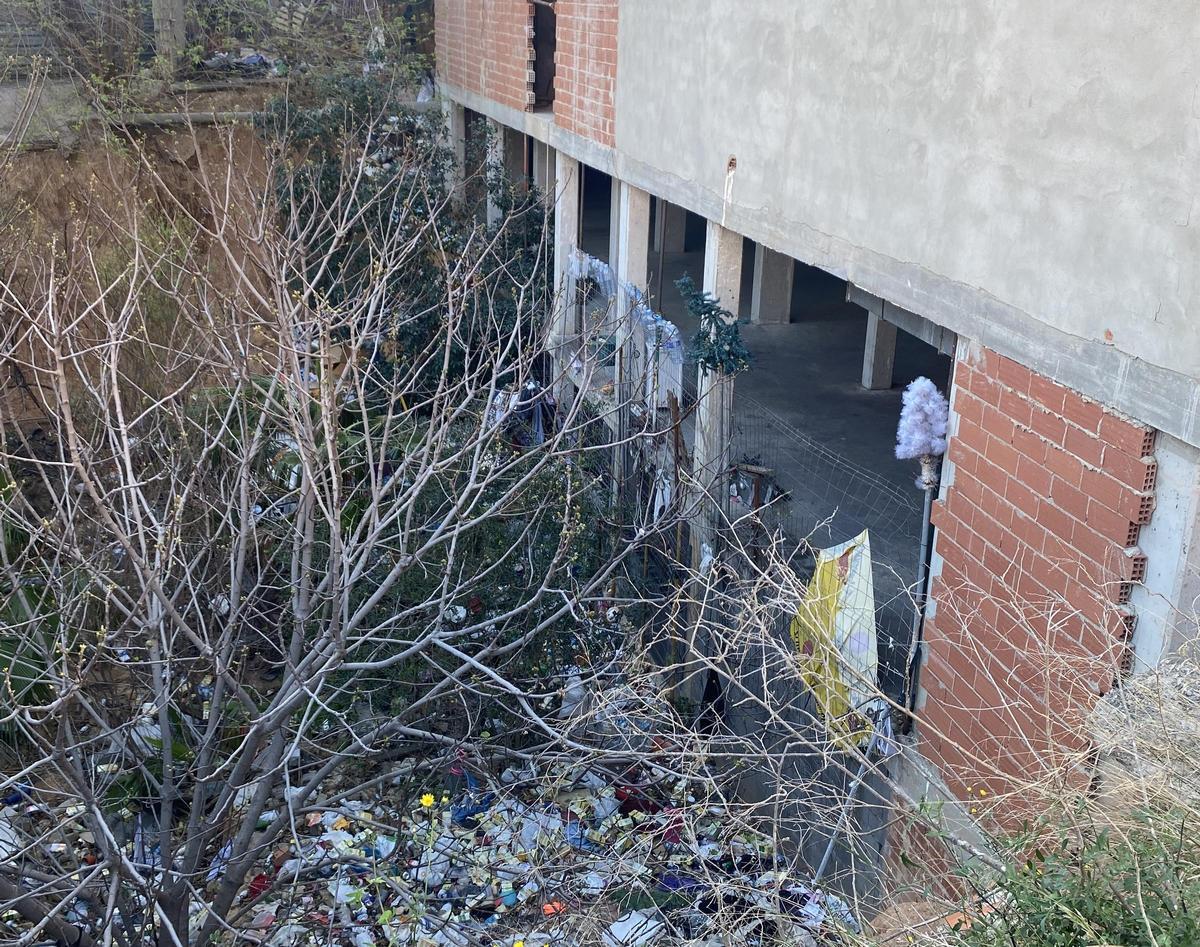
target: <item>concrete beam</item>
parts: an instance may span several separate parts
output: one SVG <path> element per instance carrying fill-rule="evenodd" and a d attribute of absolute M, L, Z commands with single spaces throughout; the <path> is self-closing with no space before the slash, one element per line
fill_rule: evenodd
<path fill-rule="evenodd" d="M 790 322 L 794 267 L 793 259 L 759 244 L 755 252 L 750 319 L 753 324 L 786 324 Z"/>
<path fill-rule="evenodd" d="M 892 388 L 897 335 L 897 326 L 868 311 L 867 328 L 863 359 L 862 386 L 869 390 L 885 390 Z"/>
<path fill-rule="evenodd" d="M 672 253 L 683 253 L 685 246 L 686 224 L 687 213 L 686 209 L 661 198 L 656 198 L 656 211 L 653 250 L 657 252 Z"/>
<path fill-rule="evenodd" d="M 954 332 L 923 317 L 870 294 L 853 284 L 848 284 L 846 300 L 855 304 L 932 346 L 942 354 L 950 357 L 954 356 L 957 338 Z"/>

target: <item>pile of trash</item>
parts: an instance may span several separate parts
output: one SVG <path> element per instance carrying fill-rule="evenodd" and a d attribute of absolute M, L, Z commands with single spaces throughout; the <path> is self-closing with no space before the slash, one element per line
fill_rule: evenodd
<path fill-rule="evenodd" d="M 236 55 L 230 52 L 218 51 L 200 62 L 201 72 L 211 74 L 230 74 L 248 77 L 267 76 L 283 76 L 287 74 L 287 65 L 285 60 L 270 53 L 266 53 L 250 47 L 242 47 Z"/>
<path fill-rule="evenodd" d="M 284 823 L 247 875 L 220 943 L 287 947 L 310 945 L 441 947 L 643 947 L 834 944 L 861 930 L 847 903 L 796 875 L 769 835 L 757 830 L 744 812 L 714 796 L 711 778 L 689 779 L 665 767 L 666 754 L 602 755 L 606 765 L 526 764 L 494 774 L 460 755 L 452 756 L 445 778 L 414 786 L 411 767 L 357 799 L 341 799 L 334 784 L 324 787 L 326 802 L 299 808 L 295 791 L 286 791 L 258 822 L 260 831 Z M 80 832 L 83 805 L 44 805 L 30 787 L 21 785 L 0 801 L 0 862 L 95 865 L 100 854 L 91 833 Z M 153 809 L 124 812 L 112 835 L 144 878 L 164 872 Z M 78 892 L 63 908 L 63 920 L 87 929 L 145 930 L 150 902 L 139 892 L 123 904 L 137 916 L 105 918 L 104 904 Z M 228 842 L 217 850 L 198 886 L 213 895 L 232 858 Z M 194 937 L 206 919 L 199 899 L 190 914 Z M 243 809 L 257 790 L 250 784 L 236 794 L 234 808 Z M 0 929 L 16 934 L 23 926 L 19 919 L 0 917 Z"/>
<path fill-rule="evenodd" d="M 447 790 L 423 792 L 409 811 L 390 807 L 385 799 L 350 801 L 294 819 L 289 844 L 278 847 L 249 882 L 241 901 L 251 922 L 242 929 L 242 937 L 272 947 L 307 944 L 532 947 L 602 944 L 608 947 L 816 944 L 859 932 L 858 922 L 844 901 L 790 876 L 771 839 L 746 827 L 722 805 L 711 805 L 689 792 L 690 783 L 650 766 L 634 764 L 612 777 L 590 768 L 549 772 L 509 768 L 494 780 L 459 763 L 452 768 Z M 219 856 L 209 876 L 214 880 L 224 868 Z M 271 818 L 289 818 L 286 808 Z"/>

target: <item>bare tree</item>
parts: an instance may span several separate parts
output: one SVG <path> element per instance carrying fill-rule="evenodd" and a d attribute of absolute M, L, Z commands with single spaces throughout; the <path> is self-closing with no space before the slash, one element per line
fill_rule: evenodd
<path fill-rule="evenodd" d="M 290 144 L 247 164 L 245 132 L 196 145 L 197 165 L 184 194 L 140 138 L 127 137 L 109 150 L 111 184 L 137 177 L 139 190 L 56 240 L 49 253 L 10 244 L 2 283 L 5 373 L 26 379 L 22 408 L 5 412 L 3 459 L 5 709 L 12 786 L 43 802 L 48 819 L 5 861 L 6 899 L 30 907 L 31 933 L 87 943 L 87 930 L 62 920 L 73 898 L 92 904 L 91 930 L 122 943 L 206 944 L 238 925 L 248 871 L 327 798 L 329 776 L 350 769 L 367 785 L 389 777 L 414 748 L 450 750 L 500 715 L 513 733 L 553 735 L 537 684 L 547 647 L 577 654 L 596 631 L 594 603 L 630 597 L 626 566 L 654 526 L 610 519 L 606 441 L 581 399 L 553 406 L 542 336 L 546 239 L 539 231 L 522 243 L 526 275 L 518 277 L 505 245 L 512 230 L 541 217 L 533 200 L 491 231 L 457 221 L 419 117 L 405 135 L 374 116 L 351 137 L 326 189 L 300 179 L 314 170 Z M 420 293 L 411 284 L 415 271 L 436 275 Z M 284 817 L 263 822 L 283 798 Z"/>

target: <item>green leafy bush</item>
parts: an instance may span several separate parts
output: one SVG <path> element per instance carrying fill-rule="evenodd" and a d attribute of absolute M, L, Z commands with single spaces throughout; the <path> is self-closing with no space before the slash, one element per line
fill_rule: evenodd
<path fill-rule="evenodd" d="M 1183 947 L 1200 943 L 1200 845 L 1195 816 L 1192 812 L 1178 811 L 1167 813 L 1140 813 L 1135 824 L 1118 831 L 1088 821 L 1051 848 L 1037 842 L 1033 833 L 1025 833 L 1011 840 L 1009 863 L 983 901 L 997 909 L 985 919 L 957 932 L 955 941 L 963 947 L 1081 947 L 1085 945 L 1120 945 L 1124 947 Z M 1048 836 L 1044 825 L 1040 838 Z"/>

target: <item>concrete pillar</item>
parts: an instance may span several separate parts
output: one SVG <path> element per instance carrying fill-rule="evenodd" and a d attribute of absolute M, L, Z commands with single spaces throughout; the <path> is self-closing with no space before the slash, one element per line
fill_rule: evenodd
<path fill-rule="evenodd" d="M 792 258 L 759 244 L 755 254 L 750 319 L 753 324 L 787 324 L 790 320 L 794 268 Z"/>
<path fill-rule="evenodd" d="M 886 390 L 892 387 L 897 334 L 897 327 L 873 312 L 868 312 L 862 375 L 862 386 L 869 390 Z"/>
<path fill-rule="evenodd" d="M 701 493 L 707 496 L 700 504 L 697 522 L 693 526 L 693 564 L 698 564 L 700 543 L 713 544 L 716 531 L 728 506 L 728 485 L 724 476 L 729 466 L 729 446 L 732 434 L 733 379 L 699 366 L 697 388 L 697 414 L 693 464 L 693 476 Z M 740 287 L 742 252 L 742 236 L 710 221 L 707 230 L 703 289 L 735 315 Z"/>
<path fill-rule="evenodd" d="M 495 226 L 504 215 L 492 186 L 494 180 L 493 169 L 504 170 L 506 154 L 506 128 L 494 119 L 487 118 L 487 166 L 486 170 L 487 192 L 486 221 L 489 226 Z"/>
<path fill-rule="evenodd" d="M 629 284 L 645 293 L 648 285 L 648 264 L 650 233 L 650 195 L 645 191 L 614 179 L 613 185 L 617 210 L 617 254 L 614 266 L 619 285 Z M 644 384 L 641 374 L 645 366 L 633 356 L 631 310 L 624 292 L 619 291 L 617 305 L 616 383 L 614 389 L 619 407 L 618 436 L 622 442 L 629 434 L 631 427 L 630 402 L 638 385 Z M 616 448 L 614 462 L 615 481 L 618 488 L 626 480 L 628 473 L 626 462 L 629 455 L 629 448 L 622 444 Z"/>
<path fill-rule="evenodd" d="M 507 183 L 511 186 L 525 186 L 531 176 L 526 166 L 526 153 L 527 137 L 523 132 L 500 125 L 502 136 L 502 153 L 503 167 Z"/>
<path fill-rule="evenodd" d="M 624 182 L 613 181 L 617 194 L 617 232 L 615 266 L 618 279 L 632 284 L 645 291 L 648 279 L 650 197 L 647 192 Z"/>
<path fill-rule="evenodd" d="M 742 236 L 710 220 L 707 225 L 703 289 L 717 299 L 721 305 L 736 317 L 738 313 L 741 284 L 742 254 Z"/>
<path fill-rule="evenodd" d="M 152 0 L 151 7 L 155 38 L 155 52 L 158 58 L 173 72 L 181 57 L 186 44 L 185 0 Z"/>
<path fill-rule="evenodd" d="M 608 262 L 615 269 L 617 265 L 620 251 L 620 236 L 621 232 L 620 217 L 620 183 L 616 178 L 612 178 L 610 194 L 610 228 Z"/>
<path fill-rule="evenodd" d="M 580 222 L 580 191 L 581 169 L 578 161 L 557 150 L 553 156 L 554 179 L 552 196 L 555 222 L 554 249 L 554 282 L 555 296 L 553 316 L 550 325 L 549 345 L 555 359 L 556 375 L 564 372 L 569 351 L 562 348 L 577 334 L 576 316 L 575 283 L 567 277 L 568 263 L 577 244 Z"/>
<path fill-rule="evenodd" d="M 660 198 L 656 198 L 656 216 L 653 248 L 655 252 L 676 253 L 684 253 L 685 245 L 686 223 L 687 213 L 685 209 Z"/>
<path fill-rule="evenodd" d="M 463 106 L 443 96 L 441 102 L 447 133 L 447 139 L 452 155 L 451 184 L 451 197 L 456 202 L 461 203 L 465 197 L 465 187 L 466 141 L 467 135 L 465 110 Z"/>
<path fill-rule="evenodd" d="M 553 152 L 549 145 L 543 142 L 535 140 L 533 146 L 532 176 L 534 185 L 544 195 L 549 193 L 553 182 Z"/>

